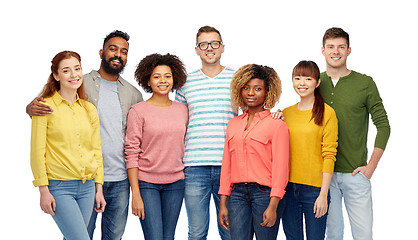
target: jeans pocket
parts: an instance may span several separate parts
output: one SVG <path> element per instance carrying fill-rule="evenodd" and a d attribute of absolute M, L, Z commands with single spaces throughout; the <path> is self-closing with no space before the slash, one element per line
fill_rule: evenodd
<path fill-rule="evenodd" d="M 265 193 L 269 193 L 271 192 L 271 188 L 270 187 L 258 184 L 257 185 L 258 190 Z"/>
<path fill-rule="evenodd" d="M 48 186 L 49 190 L 59 187 L 63 181 L 59 180 L 49 180 Z"/>
<path fill-rule="evenodd" d="M 370 181 L 370 179 L 366 177 L 363 173 L 359 172 L 357 173 L 361 176 L 363 177 L 361 178 L 367 179 L 365 180 Z"/>

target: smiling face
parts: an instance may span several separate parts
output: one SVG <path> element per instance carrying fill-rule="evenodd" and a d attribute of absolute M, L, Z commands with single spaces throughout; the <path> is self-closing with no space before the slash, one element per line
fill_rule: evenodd
<path fill-rule="evenodd" d="M 203 64 L 207 65 L 212 64 L 220 64 L 220 62 L 221 56 L 224 51 L 224 45 L 221 45 L 218 49 L 214 49 L 209 45 L 207 49 L 206 50 L 202 50 L 198 47 L 195 48 L 196 54 L 200 56 L 202 63 Z M 214 41 L 221 41 L 221 38 L 218 33 L 214 32 L 203 32 L 205 33 L 201 33 L 197 39 L 198 44 L 199 43 L 210 43 Z"/>
<path fill-rule="evenodd" d="M 293 87 L 297 94 L 302 98 L 315 98 L 314 94 L 315 90 L 319 85 L 320 84 L 320 80 L 317 81 L 317 80 L 312 77 L 300 76 L 294 76 L 292 82 L 293 80 Z"/>
<path fill-rule="evenodd" d="M 241 92 L 244 104 L 247 106 L 249 111 L 259 112 L 264 110 L 264 104 L 266 96 L 266 92 L 264 80 L 258 78 L 254 78 L 250 80 L 249 80 L 243 88 L 242 88 Z"/>
<path fill-rule="evenodd" d="M 152 90 L 153 94 L 164 95 L 168 95 L 172 88 L 173 84 L 173 77 L 172 73 L 171 68 L 166 65 L 160 65 L 156 67 L 155 67 L 148 82 L 148 86 L 150 86 Z"/>
<path fill-rule="evenodd" d="M 339 37 L 337 38 L 330 38 L 326 40 L 324 45 L 322 48 L 322 53 L 325 57 L 327 65 L 327 67 L 338 69 L 341 68 L 346 68 L 346 64 L 347 58 L 350 54 L 352 49 L 348 46 L 346 38 Z"/>
<path fill-rule="evenodd" d="M 77 91 L 77 90 L 81 85 L 83 81 L 83 76 L 81 66 L 79 60 L 74 57 L 72 57 L 67 59 L 63 59 L 59 64 L 58 70 L 57 73 L 54 73 L 54 77 L 60 84 L 60 90 L 69 91 Z"/>
<path fill-rule="evenodd" d="M 117 75 L 121 73 L 126 65 L 128 52 L 128 44 L 126 40 L 121 37 L 113 37 L 106 42 L 103 49 L 101 49 L 99 53 L 101 57 L 102 61 L 101 65 L 106 73 L 113 75 Z"/>

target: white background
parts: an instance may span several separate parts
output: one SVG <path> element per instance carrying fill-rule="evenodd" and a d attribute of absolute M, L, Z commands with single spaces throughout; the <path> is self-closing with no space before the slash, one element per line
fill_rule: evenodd
<path fill-rule="evenodd" d="M 376 82 L 388 113 L 392 131 L 386 151 L 372 179 L 374 203 L 374 239 L 416 239 L 417 192 L 416 188 L 417 162 L 415 137 L 418 133 L 415 119 L 417 87 L 417 27 L 416 5 L 411 1 L 262 1 L 64 1 L 42 1 L 16 0 L 1 4 L 0 27 L 2 101 L 1 134 L 2 138 L 0 176 L 2 185 L 0 202 L 2 225 L 0 233 L 0 239 L 60 239 L 61 235 L 52 218 L 42 212 L 39 206 L 39 191 L 31 185 L 33 178 L 29 162 L 30 138 L 30 119 L 25 113 L 25 107 L 40 91 L 50 72 L 50 61 L 57 52 L 64 50 L 72 50 L 81 54 L 84 73 L 100 68 L 99 50 L 106 35 L 116 29 L 128 32 L 131 36 L 128 62 L 123 77 L 137 86 L 133 78 L 134 69 L 140 60 L 147 55 L 156 52 L 164 54 L 168 52 L 178 55 L 184 62 L 189 72 L 200 67 L 200 58 L 194 53 L 195 35 L 199 27 L 210 24 L 220 30 L 225 44 L 225 52 L 222 57 L 222 64 L 236 69 L 245 64 L 254 63 L 272 66 L 282 79 L 283 93 L 277 108 L 282 109 L 297 102 L 298 98 L 291 85 L 291 69 L 302 59 L 317 61 L 321 71 L 325 70 L 325 62 L 320 50 L 323 33 L 330 27 L 340 26 L 350 34 L 352 51 L 348 59 L 348 68 L 372 76 Z M 143 239 L 139 220 L 130 213 L 124 239 Z M 176 239 L 187 239 L 187 219 L 184 207 L 177 228 Z M 213 213 L 209 239 L 219 239 Z M 375 129 L 372 123 L 370 127 L 369 150 L 373 148 Z M 351 239 L 347 222 L 345 239 Z M 281 230 L 278 238 L 285 239 Z M 99 229 L 94 238 L 99 239 Z"/>

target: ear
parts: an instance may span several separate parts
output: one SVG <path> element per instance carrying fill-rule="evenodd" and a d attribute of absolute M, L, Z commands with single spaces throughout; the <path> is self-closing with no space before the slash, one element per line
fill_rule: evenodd
<path fill-rule="evenodd" d="M 99 51 L 99 55 L 102 60 L 103 49 L 100 49 Z"/>
<path fill-rule="evenodd" d="M 351 47 L 348 48 L 347 56 L 349 56 L 351 53 Z"/>
<path fill-rule="evenodd" d="M 322 79 L 318 79 L 317 83 L 316 88 L 320 86 L 321 80 Z"/>
<path fill-rule="evenodd" d="M 195 50 L 196 54 L 199 55 L 199 50 L 197 46 L 196 45 Z"/>
<path fill-rule="evenodd" d="M 59 82 L 60 81 L 58 77 L 58 74 L 57 76 L 54 72 L 53 75 L 53 76 L 55 80 Z"/>
<path fill-rule="evenodd" d="M 323 45 L 321 48 L 322 55 L 323 54 L 325 57 L 324 51 L 325 53 L 325 49 Z"/>

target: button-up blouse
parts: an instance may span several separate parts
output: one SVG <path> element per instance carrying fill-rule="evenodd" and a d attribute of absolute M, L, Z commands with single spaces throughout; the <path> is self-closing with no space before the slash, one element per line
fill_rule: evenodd
<path fill-rule="evenodd" d="M 31 165 L 33 174 L 35 179 L 32 183 L 36 186 L 41 186 L 48 185 L 48 180 L 81 180 L 83 181 L 95 179 L 95 182 L 103 184 L 103 162 L 101 149 L 100 132 L 100 125 L 97 111 L 94 105 L 82 99 L 77 99 L 72 105 L 61 97 L 59 93 L 55 92 L 53 96 L 45 99 L 47 104 L 52 108 L 53 112 L 44 116 L 33 116 L 32 121 L 31 144 Z"/>
<path fill-rule="evenodd" d="M 288 180 L 289 172 L 289 130 L 286 124 L 281 120 L 276 120 L 272 118 L 269 109 L 262 112 L 256 113 L 250 126 L 246 129 L 248 118 L 247 112 L 230 120 L 227 127 L 226 138 L 222 164 L 219 194 L 224 195 L 230 195 L 233 183 L 239 183 L 254 182 L 271 188 L 270 197 L 283 197 Z"/>

